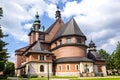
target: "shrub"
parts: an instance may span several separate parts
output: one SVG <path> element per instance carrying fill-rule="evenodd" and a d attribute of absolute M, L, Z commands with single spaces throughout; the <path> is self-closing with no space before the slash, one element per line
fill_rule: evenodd
<path fill-rule="evenodd" d="M 7 79 L 7 75 L 0 75 L 0 79 L 4 80 Z"/>
<path fill-rule="evenodd" d="M 28 78 L 28 75 L 24 74 L 25 75 L 21 75 L 21 77 L 26 78 Z"/>
<path fill-rule="evenodd" d="M 38 78 L 38 76 L 36 75 L 32 75 L 31 78 Z"/>

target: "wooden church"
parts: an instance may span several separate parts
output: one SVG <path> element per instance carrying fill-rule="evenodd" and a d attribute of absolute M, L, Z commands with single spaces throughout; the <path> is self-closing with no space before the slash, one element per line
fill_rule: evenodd
<path fill-rule="evenodd" d="M 28 46 L 26 46 L 15 51 L 15 69 L 16 76 L 24 75 L 37 75 L 41 77 L 42 76 L 82 76 L 105 76 L 107 75 L 106 72 L 105 60 L 102 59 L 96 49 L 95 43 L 91 40 L 89 44 L 90 45 L 86 45 L 86 37 L 82 31 L 80 29 L 74 18 L 70 19 L 67 23 L 64 23 L 61 17 L 61 14 L 59 9 L 58 9 L 55 16 L 56 18 L 55 22 L 45 31 L 43 26 L 43 31 L 40 30 L 41 28 L 38 12 L 35 16 L 35 19 L 32 27 L 29 34 L 28 33 L 29 38 L 29 42 Z"/>

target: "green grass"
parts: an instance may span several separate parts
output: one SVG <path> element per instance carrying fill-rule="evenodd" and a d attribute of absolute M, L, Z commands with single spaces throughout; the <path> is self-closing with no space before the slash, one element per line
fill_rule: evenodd
<path fill-rule="evenodd" d="M 72 80 L 120 80 L 120 78 L 93 78 L 91 79 L 69 79 Z"/>
<path fill-rule="evenodd" d="M 48 80 L 48 78 L 44 77 L 42 78 L 32 78 L 27 80 Z"/>
<path fill-rule="evenodd" d="M 49 78 L 69 78 L 67 79 L 72 78 L 79 78 L 76 76 L 52 76 Z"/>
<path fill-rule="evenodd" d="M 49 78 L 52 79 L 63 79 L 76 80 L 120 80 L 120 76 L 115 76 L 101 77 L 82 77 L 68 76 L 53 76 Z M 48 80 L 47 77 L 43 77 L 39 78 L 32 78 L 28 80 Z"/>

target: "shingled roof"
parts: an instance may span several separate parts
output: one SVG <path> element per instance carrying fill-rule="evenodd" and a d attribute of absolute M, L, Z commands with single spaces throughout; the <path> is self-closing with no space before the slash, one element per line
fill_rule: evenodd
<path fill-rule="evenodd" d="M 60 38 L 60 37 L 72 35 L 83 36 L 86 38 L 84 34 L 82 32 L 74 19 L 73 17 L 72 19 L 69 20 L 71 21 L 69 21 L 62 27 L 60 29 L 53 39 L 53 41 L 56 39 Z"/>
<path fill-rule="evenodd" d="M 42 45 L 40 40 L 39 40 L 35 42 L 24 52 L 26 56 L 28 53 L 25 52 L 39 53 L 43 53 L 47 54 L 47 53 L 51 54 L 53 53 L 49 51 L 44 49 L 44 47 Z"/>
<path fill-rule="evenodd" d="M 101 57 L 97 51 L 89 51 L 88 54 L 88 58 L 94 60 L 101 59 Z"/>
<path fill-rule="evenodd" d="M 99 53 L 97 52 L 95 43 L 91 40 L 89 44 L 89 45 L 88 58 L 94 60 L 102 60 L 102 59 Z"/>
<path fill-rule="evenodd" d="M 94 61 L 85 57 L 67 57 L 65 58 L 61 58 L 56 60 L 56 63 L 67 62 L 92 62 Z"/>
<path fill-rule="evenodd" d="M 50 52 L 49 51 L 44 49 L 44 48 L 41 44 L 40 40 L 38 40 L 36 44 L 32 47 L 30 52 L 35 52 L 39 53 L 37 52 L 42 53 L 52 53 Z"/>

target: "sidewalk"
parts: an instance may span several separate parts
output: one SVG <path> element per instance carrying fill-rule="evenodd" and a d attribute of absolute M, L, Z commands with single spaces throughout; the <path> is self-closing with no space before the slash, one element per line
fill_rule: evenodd
<path fill-rule="evenodd" d="M 12 77 L 8 77 L 7 80 L 27 80 L 27 78 L 22 78 Z"/>
<path fill-rule="evenodd" d="M 49 79 L 52 80 L 70 80 L 68 79 Z"/>

